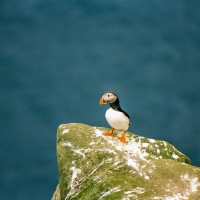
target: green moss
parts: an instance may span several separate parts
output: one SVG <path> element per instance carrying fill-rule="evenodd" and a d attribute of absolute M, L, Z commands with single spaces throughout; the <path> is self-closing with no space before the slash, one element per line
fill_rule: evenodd
<path fill-rule="evenodd" d="M 100 128 L 96 128 L 83 124 L 68 124 L 59 126 L 57 134 L 57 154 L 59 170 L 59 180 L 61 200 L 69 199 L 76 200 L 96 200 L 102 197 L 103 200 L 114 200 L 126 198 L 135 199 L 150 199 L 159 194 L 161 196 L 166 194 L 166 186 L 172 178 L 176 185 L 180 185 L 180 176 L 185 172 L 193 177 L 194 173 L 194 167 L 189 165 L 179 163 L 190 163 L 190 160 L 184 155 L 167 142 L 154 140 L 142 137 L 129 133 L 129 139 L 134 141 L 140 153 L 146 155 L 145 159 L 140 157 L 134 152 L 135 146 L 133 146 L 133 153 L 131 154 L 124 150 L 120 150 L 121 146 L 126 148 L 126 144 L 121 145 L 120 148 L 115 148 L 115 145 L 120 145 L 116 137 L 119 132 L 115 131 L 115 138 L 107 137 L 96 135 L 95 130 L 107 131 L 110 129 Z M 134 165 L 130 166 L 127 164 L 127 160 L 129 156 Z M 196 175 L 200 178 L 200 173 L 198 168 Z M 182 188 L 186 187 L 183 183 Z"/>
<path fill-rule="evenodd" d="M 157 158 L 158 159 L 172 159 L 189 164 L 191 164 L 191 160 L 186 156 L 180 152 L 173 146 L 167 142 L 163 141 L 149 139 L 144 137 L 141 137 L 136 135 L 132 135 L 132 133 L 128 133 L 130 137 L 134 139 L 135 141 L 141 145 L 141 151 L 144 151 L 149 154 L 148 155 L 147 159 Z M 143 144 L 148 144 L 148 146 L 144 146 L 143 148 Z M 175 155 L 174 157 L 172 156 Z"/>

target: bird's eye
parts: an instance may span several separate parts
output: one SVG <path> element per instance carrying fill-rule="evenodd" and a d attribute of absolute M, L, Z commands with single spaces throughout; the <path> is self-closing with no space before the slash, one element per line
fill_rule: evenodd
<path fill-rule="evenodd" d="M 110 97 L 109 93 L 107 96 Z"/>

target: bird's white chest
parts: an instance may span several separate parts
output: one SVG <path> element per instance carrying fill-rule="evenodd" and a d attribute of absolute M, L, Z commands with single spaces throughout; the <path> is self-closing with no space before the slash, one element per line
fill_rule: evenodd
<path fill-rule="evenodd" d="M 127 128 L 128 130 L 130 120 L 129 119 L 127 116 L 125 116 L 123 112 L 117 111 L 111 108 L 109 108 L 106 112 L 105 116 L 107 121 L 108 121 L 109 125 L 115 129 L 127 131 Z"/>

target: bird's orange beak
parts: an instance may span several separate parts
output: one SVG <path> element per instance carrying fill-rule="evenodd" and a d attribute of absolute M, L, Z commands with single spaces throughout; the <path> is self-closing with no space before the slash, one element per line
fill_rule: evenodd
<path fill-rule="evenodd" d="M 106 104 L 107 102 L 103 99 L 105 98 L 101 97 L 99 103 L 100 104 Z"/>

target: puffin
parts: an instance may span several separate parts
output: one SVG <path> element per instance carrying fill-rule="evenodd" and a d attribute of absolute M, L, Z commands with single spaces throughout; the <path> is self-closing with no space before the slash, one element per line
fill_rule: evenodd
<path fill-rule="evenodd" d="M 123 131 L 123 135 L 120 137 L 117 138 L 123 143 L 125 143 L 127 142 L 126 137 L 126 133 L 130 125 L 130 119 L 129 115 L 125 111 L 121 109 L 119 99 L 117 95 L 112 91 L 108 91 L 101 97 L 99 102 L 102 106 L 102 104 L 106 104 L 108 103 L 110 107 L 107 110 L 105 114 L 105 117 L 108 123 L 111 127 L 112 128 L 110 132 L 104 132 L 104 135 L 109 136 L 114 136 L 114 130 L 121 130 Z"/>

